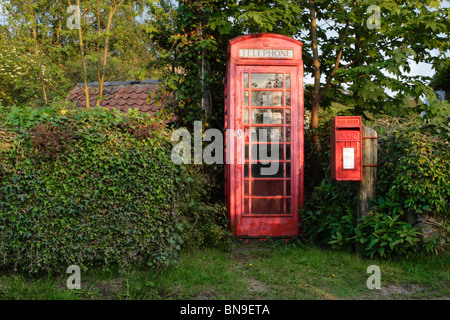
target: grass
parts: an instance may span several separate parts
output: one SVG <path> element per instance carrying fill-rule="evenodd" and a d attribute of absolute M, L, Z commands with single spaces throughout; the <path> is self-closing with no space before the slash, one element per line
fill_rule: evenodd
<path fill-rule="evenodd" d="M 361 258 L 350 252 L 327 250 L 307 246 L 298 243 L 288 244 L 275 243 L 271 245 L 241 245 L 228 252 L 210 248 L 189 251 L 182 254 L 179 263 L 163 271 L 148 269 L 131 270 L 125 273 L 92 270 L 81 276 L 82 290 L 68 290 L 66 286 L 67 274 L 34 277 L 18 274 L 1 275 L 0 280 L 0 299 L 7 300 L 35 299 L 40 300 L 76 300 L 80 299 L 95 300 L 221 300 L 249 300 L 356 299 L 450 299 L 448 266 L 450 261 L 450 254 L 430 257 L 418 257 L 414 259 L 370 260 Z M 371 290 L 367 288 L 366 282 L 369 275 L 366 271 L 369 265 L 378 265 L 381 271 L 381 290 Z"/>

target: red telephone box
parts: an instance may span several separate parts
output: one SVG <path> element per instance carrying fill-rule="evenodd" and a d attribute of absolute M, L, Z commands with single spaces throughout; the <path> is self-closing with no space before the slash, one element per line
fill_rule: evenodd
<path fill-rule="evenodd" d="M 287 238 L 299 236 L 299 217 L 298 210 L 303 204 L 304 155 L 303 150 L 304 141 L 303 122 L 303 78 L 302 43 L 289 37 L 276 34 L 249 34 L 232 39 L 229 44 L 225 94 L 225 127 L 228 133 L 225 142 L 226 165 L 225 180 L 226 203 L 232 231 L 234 236 L 246 238 L 281 237 Z"/>
<path fill-rule="evenodd" d="M 331 173 L 332 179 L 340 181 L 358 181 L 362 180 L 362 121 L 360 116 L 337 116 L 332 120 L 331 133 Z"/>

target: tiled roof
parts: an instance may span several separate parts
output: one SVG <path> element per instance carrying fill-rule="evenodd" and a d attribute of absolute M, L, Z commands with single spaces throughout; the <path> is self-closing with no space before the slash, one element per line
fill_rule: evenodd
<path fill-rule="evenodd" d="M 110 82 L 105 82 L 104 85 L 102 99 L 100 105 L 109 109 L 113 109 L 114 108 L 124 113 L 131 108 L 137 108 L 142 113 L 147 113 L 154 115 L 162 106 L 154 104 L 154 99 L 147 100 L 151 91 L 155 91 L 159 87 L 159 82 L 156 80 L 144 80 L 142 81 Z M 84 84 L 79 84 L 73 89 L 67 97 L 67 99 L 76 102 L 78 107 L 85 107 L 86 103 L 85 104 Z M 97 102 L 98 90 L 98 82 L 88 83 L 89 89 L 89 96 L 90 106 L 94 106 Z"/>

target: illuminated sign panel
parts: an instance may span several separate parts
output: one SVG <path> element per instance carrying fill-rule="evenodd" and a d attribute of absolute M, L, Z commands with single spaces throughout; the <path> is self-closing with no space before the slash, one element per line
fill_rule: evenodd
<path fill-rule="evenodd" d="M 276 58 L 274 59 L 285 58 L 292 59 L 294 55 L 294 54 L 293 50 L 285 49 L 239 49 L 239 57 L 248 58 Z"/>

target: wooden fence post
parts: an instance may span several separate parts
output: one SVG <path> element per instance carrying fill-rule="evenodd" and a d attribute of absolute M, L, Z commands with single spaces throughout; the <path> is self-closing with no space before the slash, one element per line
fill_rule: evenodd
<path fill-rule="evenodd" d="M 362 126 L 362 180 L 359 182 L 357 208 L 357 226 L 359 223 L 361 218 L 369 212 L 370 206 L 370 201 L 376 197 L 377 164 L 377 154 L 378 140 L 377 132 L 372 128 L 366 126 Z M 356 253 L 361 254 L 363 249 L 361 245 L 358 241 L 356 244 Z"/>

